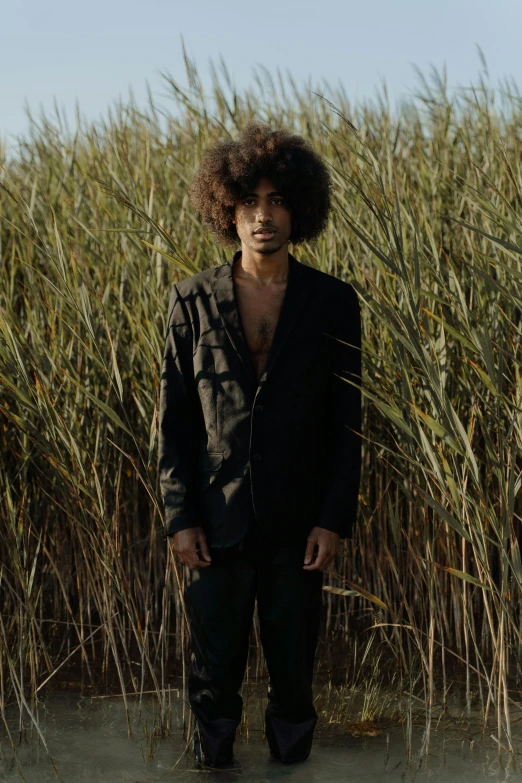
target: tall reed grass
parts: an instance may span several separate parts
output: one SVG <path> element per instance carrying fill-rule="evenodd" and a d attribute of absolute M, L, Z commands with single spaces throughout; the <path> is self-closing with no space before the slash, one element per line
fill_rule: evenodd
<path fill-rule="evenodd" d="M 522 203 L 520 167 L 522 148 L 522 98 L 511 81 L 494 89 L 483 72 L 474 85 L 449 92 L 445 72 L 421 76 L 419 91 L 392 111 L 384 86 L 374 99 L 352 103 L 342 87 L 298 87 L 290 75 L 255 74 L 251 88 L 236 92 L 224 62 L 212 67 L 213 90 L 205 93 L 195 65 L 186 57 L 187 89 L 164 72 L 168 106 L 150 96 L 146 108 L 131 101 L 110 106 L 105 119 L 67 131 L 62 115 L 30 117 L 30 131 L 14 151 L 0 151 L 0 432 L 2 455 L 0 470 L 0 697 L 4 719 L 6 705 L 18 703 L 22 722 L 37 725 L 41 695 L 67 672 L 92 691 L 121 691 L 126 706 L 147 688 L 157 693 L 162 725 L 169 725 L 169 689 L 185 671 L 187 639 L 182 593 L 185 574 L 168 552 L 162 536 L 162 509 L 155 470 L 159 376 L 171 282 L 224 261 L 232 254 L 215 244 L 188 205 L 188 186 L 203 149 L 212 139 L 237 134 L 251 118 L 284 124 L 305 136 L 328 160 L 335 183 L 335 207 L 327 230 L 318 241 L 292 250 L 301 261 L 353 282 L 360 296 L 363 315 L 364 452 L 359 521 L 353 541 L 346 541 L 325 582 L 325 625 L 318 668 L 325 673 L 345 656 L 348 686 L 368 664 L 372 679 L 388 674 L 402 694 L 422 704 L 426 720 L 425 748 L 428 752 L 433 718 L 445 713 L 453 691 L 463 690 L 468 718 L 479 713 L 485 727 L 493 722 L 498 743 L 512 750 L 512 716 L 519 711 L 522 653 L 520 522 L 521 453 Z M 250 677 L 263 672 L 259 656 Z"/>

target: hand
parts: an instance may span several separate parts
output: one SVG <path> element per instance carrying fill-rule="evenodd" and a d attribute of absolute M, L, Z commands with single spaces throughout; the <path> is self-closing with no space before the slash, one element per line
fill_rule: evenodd
<path fill-rule="evenodd" d="M 182 563 L 192 569 L 211 565 L 211 559 L 205 535 L 202 528 L 198 526 L 182 530 L 175 533 L 170 539 L 172 550 L 175 552 Z M 201 558 L 197 548 L 198 543 L 201 551 Z"/>
<path fill-rule="evenodd" d="M 338 552 L 340 547 L 340 535 L 334 532 L 317 526 L 312 529 L 308 537 L 303 569 L 308 570 L 321 570 L 328 567 Z M 318 551 L 315 556 L 314 550 L 317 545 Z"/>

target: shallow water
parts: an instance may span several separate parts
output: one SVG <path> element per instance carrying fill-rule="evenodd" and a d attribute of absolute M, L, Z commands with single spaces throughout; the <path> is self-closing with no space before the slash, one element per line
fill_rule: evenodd
<path fill-rule="evenodd" d="M 306 761 L 287 766 L 270 758 L 259 719 L 252 721 L 249 708 L 250 724 L 259 724 L 247 730 L 242 725 L 235 746 L 236 764 L 229 770 L 198 770 L 189 754 L 184 754 L 185 745 L 181 730 L 181 700 L 174 695 L 172 699 L 172 730 L 168 738 L 153 739 L 154 755 L 148 762 L 146 731 L 150 734 L 158 714 L 157 702 L 150 697 L 144 697 L 140 716 L 137 697 L 130 698 L 132 737 L 128 738 L 125 714 L 121 698 L 97 699 L 69 692 L 53 693 L 40 706 L 40 725 L 60 777 L 64 783 L 142 783 L 156 781 L 192 781 L 196 778 L 226 782 L 241 779 L 250 783 L 281 781 L 296 783 L 328 783 L 431 780 L 440 783 L 479 783 L 483 781 L 522 781 L 522 771 L 506 769 L 506 759 L 499 761 L 495 744 L 477 732 L 472 751 L 467 737 L 457 730 L 444 732 L 432 730 L 428 766 L 419 757 L 423 731 L 417 728 L 413 730 L 413 755 L 408 765 L 403 727 L 391 728 L 378 737 L 350 737 L 338 726 L 329 726 L 323 718 L 318 721 L 312 752 Z M 24 779 L 30 783 L 45 783 L 57 780 L 45 751 L 35 732 L 28 730 L 25 738 L 16 748 Z M 0 781 L 7 783 L 22 780 L 4 728 L 1 734 Z M 14 711 L 8 724 L 18 742 L 18 722 Z M 261 711 L 254 700 L 255 715 L 261 716 Z"/>

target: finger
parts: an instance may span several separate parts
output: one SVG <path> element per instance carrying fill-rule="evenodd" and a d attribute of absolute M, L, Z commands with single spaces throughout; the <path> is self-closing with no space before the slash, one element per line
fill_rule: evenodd
<path fill-rule="evenodd" d="M 192 569 L 197 561 L 198 557 L 194 547 L 189 548 L 185 548 L 181 550 L 177 553 L 180 560 L 185 566 Z"/>
<path fill-rule="evenodd" d="M 207 543 L 206 536 L 202 533 L 198 534 L 198 539 L 200 546 L 202 558 L 204 561 L 208 561 L 210 564 L 211 558 L 209 548 Z"/>
<path fill-rule="evenodd" d="M 210 562 L 200 559 L 198 551 L 194 548 L 185 556 L 185 563 L 192 569 L 202 568 L 210 566 Z"/>
<path fill-rule="evenodd" d="M 329 547 L 323 543 L 323 545 L 319 544 L 319 549 L 316 561 L 316 563 L 318 570 L 322 570 L 325 566 L 327 560 L 331 553 L 331 551 Z"/>
<path fill-rule="evenodd" d="M 303 568 L 306 570 L 319 570 L 320 568 L 319 564 L 319 560 L 317 557 L 313 562 L 308 565 L 304 565 Z"/>
<path fill-rule="evenodd" d="M 304 562 L 306 564 L 308 564 L 312 561 L 314 550 L 316 543 L 316 539 L 312 538 L 307 540 L 307 544 L 305 553 Z"/>
<path fill-rule="evenodd" d="M 304 566 L 308 570 L 321 570 L 325 567 L 325 563 L 330 551 L 319 545 L 319 550 L 315 562 L 308 566 Z"/>

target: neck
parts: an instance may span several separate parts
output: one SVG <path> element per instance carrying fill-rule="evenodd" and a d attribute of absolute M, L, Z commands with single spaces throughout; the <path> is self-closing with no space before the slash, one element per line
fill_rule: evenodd
<path fill-rule="evenodd" d="M 259 253 L 247 247 L 242 242 L 241 254 L 234 266 L 234 272 L 237 277 L 254 278 L 260 283 L 268 285 L 269 284 L 286 282 L 288 279 L 289 265 L 288 254 L 288 244 L 286 243 L 278 250 L 273 253 L 267 254 Z"/>

